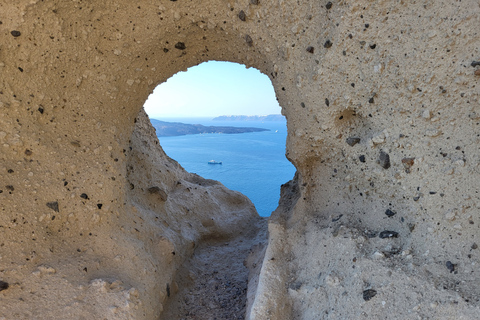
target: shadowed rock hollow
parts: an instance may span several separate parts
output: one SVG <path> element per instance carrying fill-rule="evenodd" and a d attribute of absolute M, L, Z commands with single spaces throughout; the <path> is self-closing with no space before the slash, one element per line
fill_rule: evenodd
<path fill-rule="evenodd" d="M 0 299 L 0 317 L 11 319 L 162 319 L 162 312 L 172 317 L 172 308 L 187 286 L 195 287 L 201 279 L 197 266 L 207 251 L 224 243 L 239 244 L 244 257 L 243 281 L 250 279 L 244 298 L 247 319 L 350 319 L 390 317 L 400 319 L 475 319 L 480 312 L 479 237 L 479 165 L 480 161 L 479 44 L 480 6 L 476 0 L 450 1 L 211 1 L 203 3 L 180 1 L 4 1 L 0 2 Z M 296 178 L 283 186 L 279 206 L 268 222 L 268 242 L 264 240 L 265 228 L 249 200 L 217 183 L 186 172 L 164 153 L 141 107 L 151 91 L 173 74 L 208 60 L 233 61 L 257 68 L 270 77 L 288 124 L 287 156 L 297 168 Z"/>

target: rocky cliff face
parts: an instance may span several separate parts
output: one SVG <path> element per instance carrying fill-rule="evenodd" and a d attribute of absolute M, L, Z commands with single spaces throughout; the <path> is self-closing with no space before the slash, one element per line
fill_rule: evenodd
<path fill-rule="evenodd" d="M 245 264 L 252 270 L 246 311 L 250 319 L 272 319 L 445 318 L 475 319 L 479 313 L 479 163 L 480 159 L 479 46 L 480 7 L 477 1 L 275 1 L 271 0 L 190 2 L 118 1 L 22 1 L 0 1 L 0 235 L 0 276 L 1 316 L 7 319 L 159 319 L 181 289 L 177 284 L 187 276 L 181 266 L 194 262 L 196 250 L 211 242 L 232 241 L 243 237 L 259 244 Z M 249 200 L 216 183 L 185 172 L 176 162 L 165 156 L 141 108 L 153 88 L 177 72 L 207 60 L 233 61 L 256 67 L 270 77 L 288 124 L 287 156 L 299 170 L 295 180 L 283 186 L 280 205 L 268 223 L 268 244 L 262 252 L 262 224 Z"/>

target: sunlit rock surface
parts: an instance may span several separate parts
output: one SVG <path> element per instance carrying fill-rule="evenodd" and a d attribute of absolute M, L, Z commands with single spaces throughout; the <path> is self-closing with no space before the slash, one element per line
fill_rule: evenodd
<path fill-rule="evenodd" d="M 480 7 L 477 1 L 268 1 L 212 1 L 204 2 L 166 1 L 4 1 L 0 1 L 0 282 L 0 316 L 9 319 L 160 319 L 180 289 L 177 279 L 184 279 L 181 266 L 195 260 L 194 251 L 208 242 L 243 238 L 254 246 L 244 264 L 251 269 L 245 314 L 252 319 L 358 319 L 362 318 L 433 319 L 476 319 L 480 311 L 479 238 L 479 165 L 480 161 L 479 46 Z M 263 245 L 262 223 L 248 199 L 216 183 L 185 172 L 176 162 L 165 156 L 141 108 L 153 88 L 177 72 L 208 60 L 234 61 L 257 68 L 270 77 L 288 123 L 287 156 L 298 169 L 296 179 L 283 186 L 279 207 L 269 220 L 268 246 Z"/>

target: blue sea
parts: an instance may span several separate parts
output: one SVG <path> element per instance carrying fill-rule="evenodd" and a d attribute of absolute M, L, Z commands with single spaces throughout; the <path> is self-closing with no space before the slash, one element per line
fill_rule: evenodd
<path fill-rule="evenodd" d="M 158 120 L 173 122 L 219 126 L 255 127 L 268 129 L 271 131 L 235 134 L 202 134 L 167 137 L 159 137 L 160 143 L 167 155 L 179 162 L 187 171 L 195 173 L 205 178 L 219 181 L 227 187 L 240 192 L 250 198 L 261 216 L 268 216 L 276 209 L 280 195 L 280 186 L 293 178 L 296 168 L 285 158 L 285 145 L 287 133 L 286 122 L 234 121 L 214 121 L 210 118 L 165 118 Z M 208 164 L 209 160 L 221 161 L 223 164 Z"/>

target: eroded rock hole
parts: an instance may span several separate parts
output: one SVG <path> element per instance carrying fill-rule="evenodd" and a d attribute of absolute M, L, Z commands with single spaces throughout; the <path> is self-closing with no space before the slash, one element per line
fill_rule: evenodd
<path fill-rule="evenodd" d="M 248 310 L 247 292 L 255 289 L 255 275 L 260 270 L 267 236 L 267 217 L 277 207 L 280 194 L 280 185 L 292 179 L 295 169 L 285 158 L 286 122 L 280 111 L 270 80 L 256 69 L 246 69 L 243 65 L 221 62 L 208 62 L 180 73 L 155 89 L 144 106 L 156 131 L 149 127 L 148 120 L 142 110 L 137 118 L 136 131 L 143 131 L 140 135 L 156 135 L 161 143 L 153 137 L 139 139 L 143 148 L 158 148 L 159 156 L 147 160 L 155 167 L 140 174 L 134 172 L 142 161 L 132 162 L 128 169 L 132 192 L 142 195 L 145 203 L 160 220 L 162 214 L 168 215 L 177 214 L 179 219 L 187 219 L 193 230 L 180 229 L 178 234 L 192 241 L 184 241 L 186 254 L 181 262 L 179 255 L 173 256 L 172 252 L 180 252 L 180 248 L 175 248 L 175 239 L 162 239 L 166 249 L 162 253 L 176 268 L 172 277 L 161 284 L 165 297 L 160 319 L 244 319 Z M 135 155 L 142 160 L 142 153 L 139 149 Z"/>
<path fill-rule="evenodd" d="M 196 173 L 205 178 L 219 181 L 230 189 L 238 191 L 249 197 L 261 216 L 268 216 L 278 205 L 280 185 L 290 180 L 294 176 L 295 168 L 285 157 L 285 142 L 287 134 L 286 120 L 281 114 L 270 79 L 253 68 L 247 69 L 242 65 L 234 63 L 211 61 L 191 68 L 186 72 L 180 72 L 156 88 L 145 104 L 145 110 L 149 116 L 162 146 L 166 153 L 181 164 L 187 171 Z"/>

